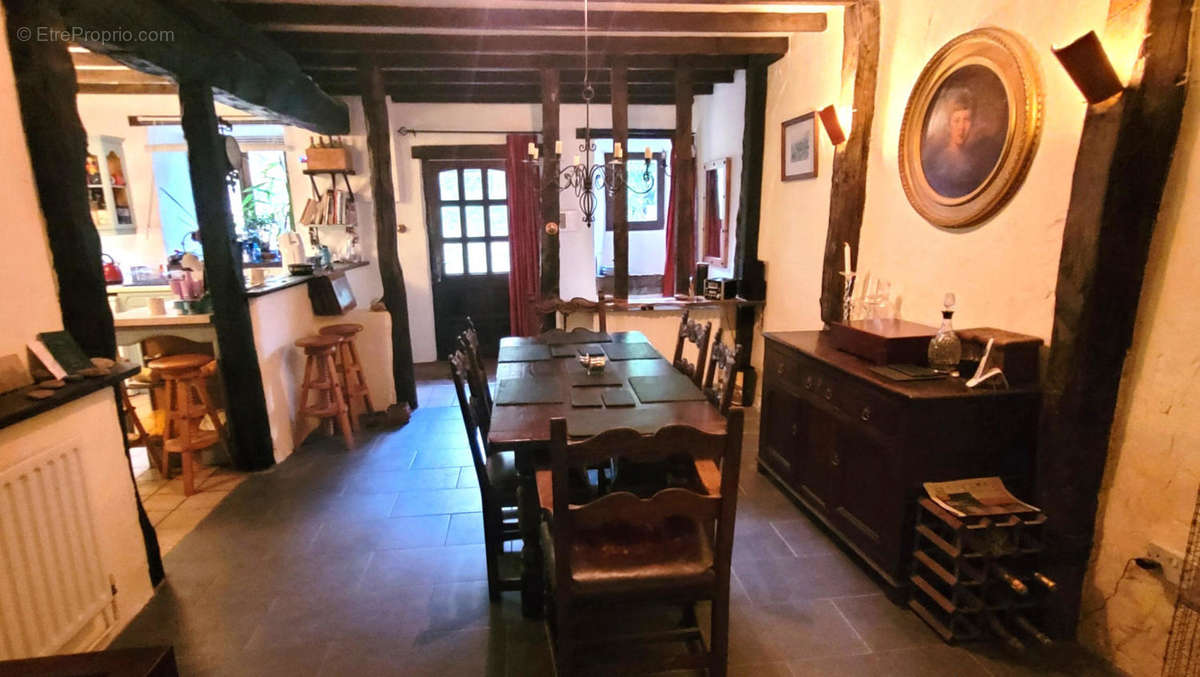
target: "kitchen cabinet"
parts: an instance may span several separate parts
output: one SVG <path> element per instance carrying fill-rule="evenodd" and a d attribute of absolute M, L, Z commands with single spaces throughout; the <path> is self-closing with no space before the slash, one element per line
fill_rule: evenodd
<path fill-rule="evenodd" d="M 1034 387 L 1001 391 L 967 389 L 961 379 L 901 382 L 891 381 L 870 371 L 871 363 L 834 348 L 826 332 L 765 333 L 759 469 L 773 477 L 794 500 L 813 515 L 889 584 L 895 593 L 903 589 L 911 553 L 916 498 L 923 493 L 922 482 L 999 475 L 1017 495 L 1028 497 L 1041 396 Z"/>
<path fill-rule="evenodd" d="M 111 136 L 90 136 L 88 140 L 88 147 L 85 162 L 87 188 L 93 221 L 100 234 L 131 234 L 136 232 L 136 223 L 134 218 L 132 189 L 129 184 L 127 167 L 123 150 L 123 139 Z"/>

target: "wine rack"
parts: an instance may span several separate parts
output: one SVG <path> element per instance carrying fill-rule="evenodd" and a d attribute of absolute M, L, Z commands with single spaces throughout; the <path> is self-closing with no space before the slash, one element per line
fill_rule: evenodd
<path fill-rule="evenodd" d="M 1038 560 L 1043 548 L 1043 528 L 1046 518 L 1040 511 L 999 515 L 957 517 L 927 498 L 918 499 L 909 607 L 946 641 L 952 643 L 992 637 L 999 639 L 1014 650 L 1023 651 L 1027 642 L 1050 645 L 1051 641 L 1036 625 L 1042 610 L 1055 591 L 1055 583 L 1038 570 Z"/>

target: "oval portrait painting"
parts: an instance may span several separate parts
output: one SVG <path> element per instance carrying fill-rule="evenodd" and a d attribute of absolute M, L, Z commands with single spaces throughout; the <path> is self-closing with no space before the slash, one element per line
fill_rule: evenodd
<path fill-rule="evenodd" d="M 901 130 L 900 159 L 901 178 L 907 195 L 916 210 L 935 226 L 960 227 L 977 224 L 995 213 L 1011 196 L 1023 179 L 1033 155 L 1040 131 L 1041 98 L 1035 69 L 1027 49 L 1019 39 L 997 28 L 969 32 L 945 45 L 927 64 L 911 94 Z"/>

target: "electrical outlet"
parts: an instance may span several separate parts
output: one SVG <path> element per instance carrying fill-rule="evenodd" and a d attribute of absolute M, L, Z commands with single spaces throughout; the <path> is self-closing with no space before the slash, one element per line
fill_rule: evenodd
<path fill-rule="evenodd" d="M 1160 564 L 1162 568 L 1162 577 L 1171 584 L 1176 585 L 1180 584 L 1183 562 L 1183 554 L 1153 542 L 1149 542 L 1147 549 L 1146 557 Z"/>

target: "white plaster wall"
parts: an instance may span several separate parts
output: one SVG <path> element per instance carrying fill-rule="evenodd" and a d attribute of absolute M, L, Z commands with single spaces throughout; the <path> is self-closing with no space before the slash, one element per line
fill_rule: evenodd
<path fill-rule="evenodd" d="M 1144 555 L 1150 541 L 1184 553 L 1200 480 L 1200 384 L 1200 312 L 1195 299 L 1200 279 L 1195 263 L 1200 257 L 1200 92 L 1192 86 L 1185 109 L 1183 124 L 1150 252 L 1131 349 L 1126 359 L 1096 526 L 1096 544 L 1084 593 L 1080 638 L 1132 675 L 1160 675 L 1176 590 L 1133 565 L 1125 572 L 1128 559 Z M 1200 57 L 1200 41 L 1192 40 L 1192 64 Z M 1124 572 L 1126 577 L 1116 595 L 1106 602 Z"/>
<path fill-rule="evenodd" d="M 18 106 L 13 69 L 6 41 L 0 41 L 0 105 L 0 146 L 6 149 L 7 160 L 0 164 L 0 180 L 6 188 L 6 215 L 5 232 L 8 245 L 0 248 L 0 317 L 5 318 L 4 329 L 0 334 L 0 355 L 16 354 L 26 361 L 26 342 L 38 332 L 60 330 L 62 326 L 57 294 L 57 282 L 52 266 L 44 219 L 40 207 Z M 5 19 L 0 11 L 0 29 Z"/>
<path fill-rule="evenodd" d="M 729 213 L 728 265 L 722 268 L 710 267 L 710 275 L 732 275 L 734 255 L 736 248 L 736 222 L 740 201 L 745 98 L 745 70 L 737 70 L 733 83 L 719 83 L 715 85 L 713 94 L 696 97 L 693 114 L 693 125 L 696 131 L 697 184 L 697 252 L 699 257 L 703 219 L 705 213 L 704 176 L 704 164 L 729 157 L 730 188 L 728 197 Z"/>

